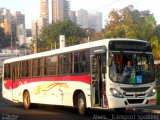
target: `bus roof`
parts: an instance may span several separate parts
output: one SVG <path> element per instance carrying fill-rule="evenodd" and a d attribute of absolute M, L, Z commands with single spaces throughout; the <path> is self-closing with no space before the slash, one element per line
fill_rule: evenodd
<path fill-rule="evenodd" d="M 59 49 L 52 50 L 39 53 L 28 55 L 14 58 L 8 59 L 4 61 L 4 64 L 7 63 L 20 61 L 25 60 L 37 58 L 47 56 L 54 55 L 62 53 L 65 53 L 77 50 L 81 50 L 85 49 L 90 48 L 101 46 L 107 45 L 108 43 L 108 42 L 112 41 L 123 40 L 128 41 L 126 40 L 131 41 L 137 41 L 146 42 L 146 41 L 134 39 L 121 38 L 117 38 L 115 39 L 107 39 L 99 40 L 87 43 L 85 43 L 77 45 L 67 47 Z"/>

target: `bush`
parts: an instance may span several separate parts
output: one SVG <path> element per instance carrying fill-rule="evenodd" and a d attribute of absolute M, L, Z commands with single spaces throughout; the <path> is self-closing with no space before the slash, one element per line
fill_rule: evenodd
<path fill-rule="evenodd" d="M 160 105 L 160 88 L 158 88 L 157 91 L 157 104 Z"/>
<path fill-rule="evenodd" d="M 160 105 L 160 68 L 157 68 L 155 72 L 156 77 L 157 91 L 157 104 Z"/>

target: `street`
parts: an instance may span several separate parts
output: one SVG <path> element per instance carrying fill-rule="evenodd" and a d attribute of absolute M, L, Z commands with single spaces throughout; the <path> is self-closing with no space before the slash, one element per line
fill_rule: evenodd
<path fill-rule="evenodd" d="M 16 104 L 4 99 L 0 93 L 0 116 L 1 120 L 55 120 L 53 119 L 58 120 L 122 120 L 120 119 L 129 120 L 158 120 L 160 119 L 160 115 L 146 112 L 129 110 L 128 109 L 126 113 L 116 113 L 112 110 L 88 110 L 86 115 L 84 116 L 80 116 L 75 108 L 65 107 L 58 106 L 44 105 L 38 105 L 38 106 L 28 110 L 25 110 L 22 103 L 20 103 Z M 1 92 L 1 88 L 0 86 L 0 90 Z"/>

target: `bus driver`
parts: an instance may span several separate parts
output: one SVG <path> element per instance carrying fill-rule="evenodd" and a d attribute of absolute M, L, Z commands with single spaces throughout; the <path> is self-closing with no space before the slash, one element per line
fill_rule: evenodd
<path fill-rule="evenodd" d="M 124 69 L 123 74 L 123 75 L 127 76 L 125 75 L 129 76 L 128 75 L 130 76 L 132 72 L 132 65 L 131 67 L 132 62 L 129 60 L 128 59 L 127 64 Z"/>
<path fill-rule="evenodd" d="M 129 83 L 128 82 L 131 76 L 132 70 L 132 64 L 131 66 L 132 63 L 130 59 L 129 61 L 128 59 L 127 64 L 124 69 L 122 76 L 119 78 L 119 82 L 125 83 Z"/>

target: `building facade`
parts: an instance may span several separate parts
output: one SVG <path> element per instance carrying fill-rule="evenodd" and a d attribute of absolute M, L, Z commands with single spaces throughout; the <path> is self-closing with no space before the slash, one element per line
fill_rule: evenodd
<path fill-rule="evenodd" d="M 70 11 L 69 17 L 70 15 L 70 20 L 74 23 L 76 23 L 76 12 L 74 11 Z"/>
<path fill-rule="evenodd" d="M 102 30 L 102 13 L 98 12 L 90 13 L 88 13 L 88 11 L 83 9 L 79 9 L 81 10 L 76 11 L 75 17 L 77 18 L 74 18 L 74 11 L 72 12 L 71 10 L 70 15 L 70 20 L 73 22 L 77 21 L 76 22 L 76 24 L 80 26 L 80 27 L 84 29 L 89 29 L 87 28 L 93 29 L 97 32 L 101 32 Z"/>
<path fill-rule="evenodd" d="M 83 9 L 79 9 L 81 10 L 76 11 L 76 18 L 77 20 L 76 21 L 77 25 L 80 25 L 80 27 L 86 29 L 84 28 L 88 28 L 88 11 Z"/>
<path fill-rule="evenodd" d="M 102 13 L 98 12 L 94 12 L 96 13 L 92 13 L 88 15 L 88 28 L 94 29 L 96 32 L 101 32 L 102 30 Z"/>
<path fill-rule="evenodd" d="M 24 31 L 25 31 L 25 15 L 20 12 L 21 11 L 16 11 L 11 13 L 9 9 L 4 8 L 0 8 L 0 28 L 1 26 L 4 30 L 4 33 L 8 35 L 10 35 L 12 40 L 17 42 L 18 43 L 22 43 L 22 36 L 23 36 L 23 41 L 24 43 L 26 34 L 23 32 L 23 35 L 22 34 L 22 32 L 18 32 L 21 31 L 22 31 L 22 25 L 23 27 L 23 31 Z"/>
<path fill-rule="evenodd" d="M 32 29 L 26 29 L 26 37 L 31 37 L 32 35 Z"/>
<path fill-rule="evenodd" d="M 22 24 L 21 24 L 17 26 L 17 37 L 19 41 L 18 42 L 19 45 L 21 46 L 26 44 L 26 30 L 24 25 Z"/>
<path fill-rule="evenodd" d="M 40 17 L 44 19 L 46 19 L 44 20 L 48 22 L 46 22 L 48 25 L 49 21 L 49 9 L 48 0 L 40 0 Z"/>
<path fill-rule="evenodd" d="M 25 27 L 25 15 L 23 14 L 19 11 L 16 11 L 12 13 L 12 15 L 14 18 L 17 25 L 17 26 L 22 25 Z"/>
<path fill-rule="evenodd" d="M 9 9 L 1 8 L 0 9 L 0 27 L 4 28 L 4 33 L 6 34 L 10 34 L 11 32 L 11 14 Z"/>
<path fill-rule="evenodd" d="M 52 21 L 55 22 L 60 21 L 64 21 L 65 19 L 69 19 L 69 13 L 70 5 L 69 1 L 63 0 L 52 0 Z"/>
<path fill-rule="evenodd" d="M 35 37 L 36 35 L 36 29 L 38 29 L 37 20 L 32 20 L 32 37 Z"/>

